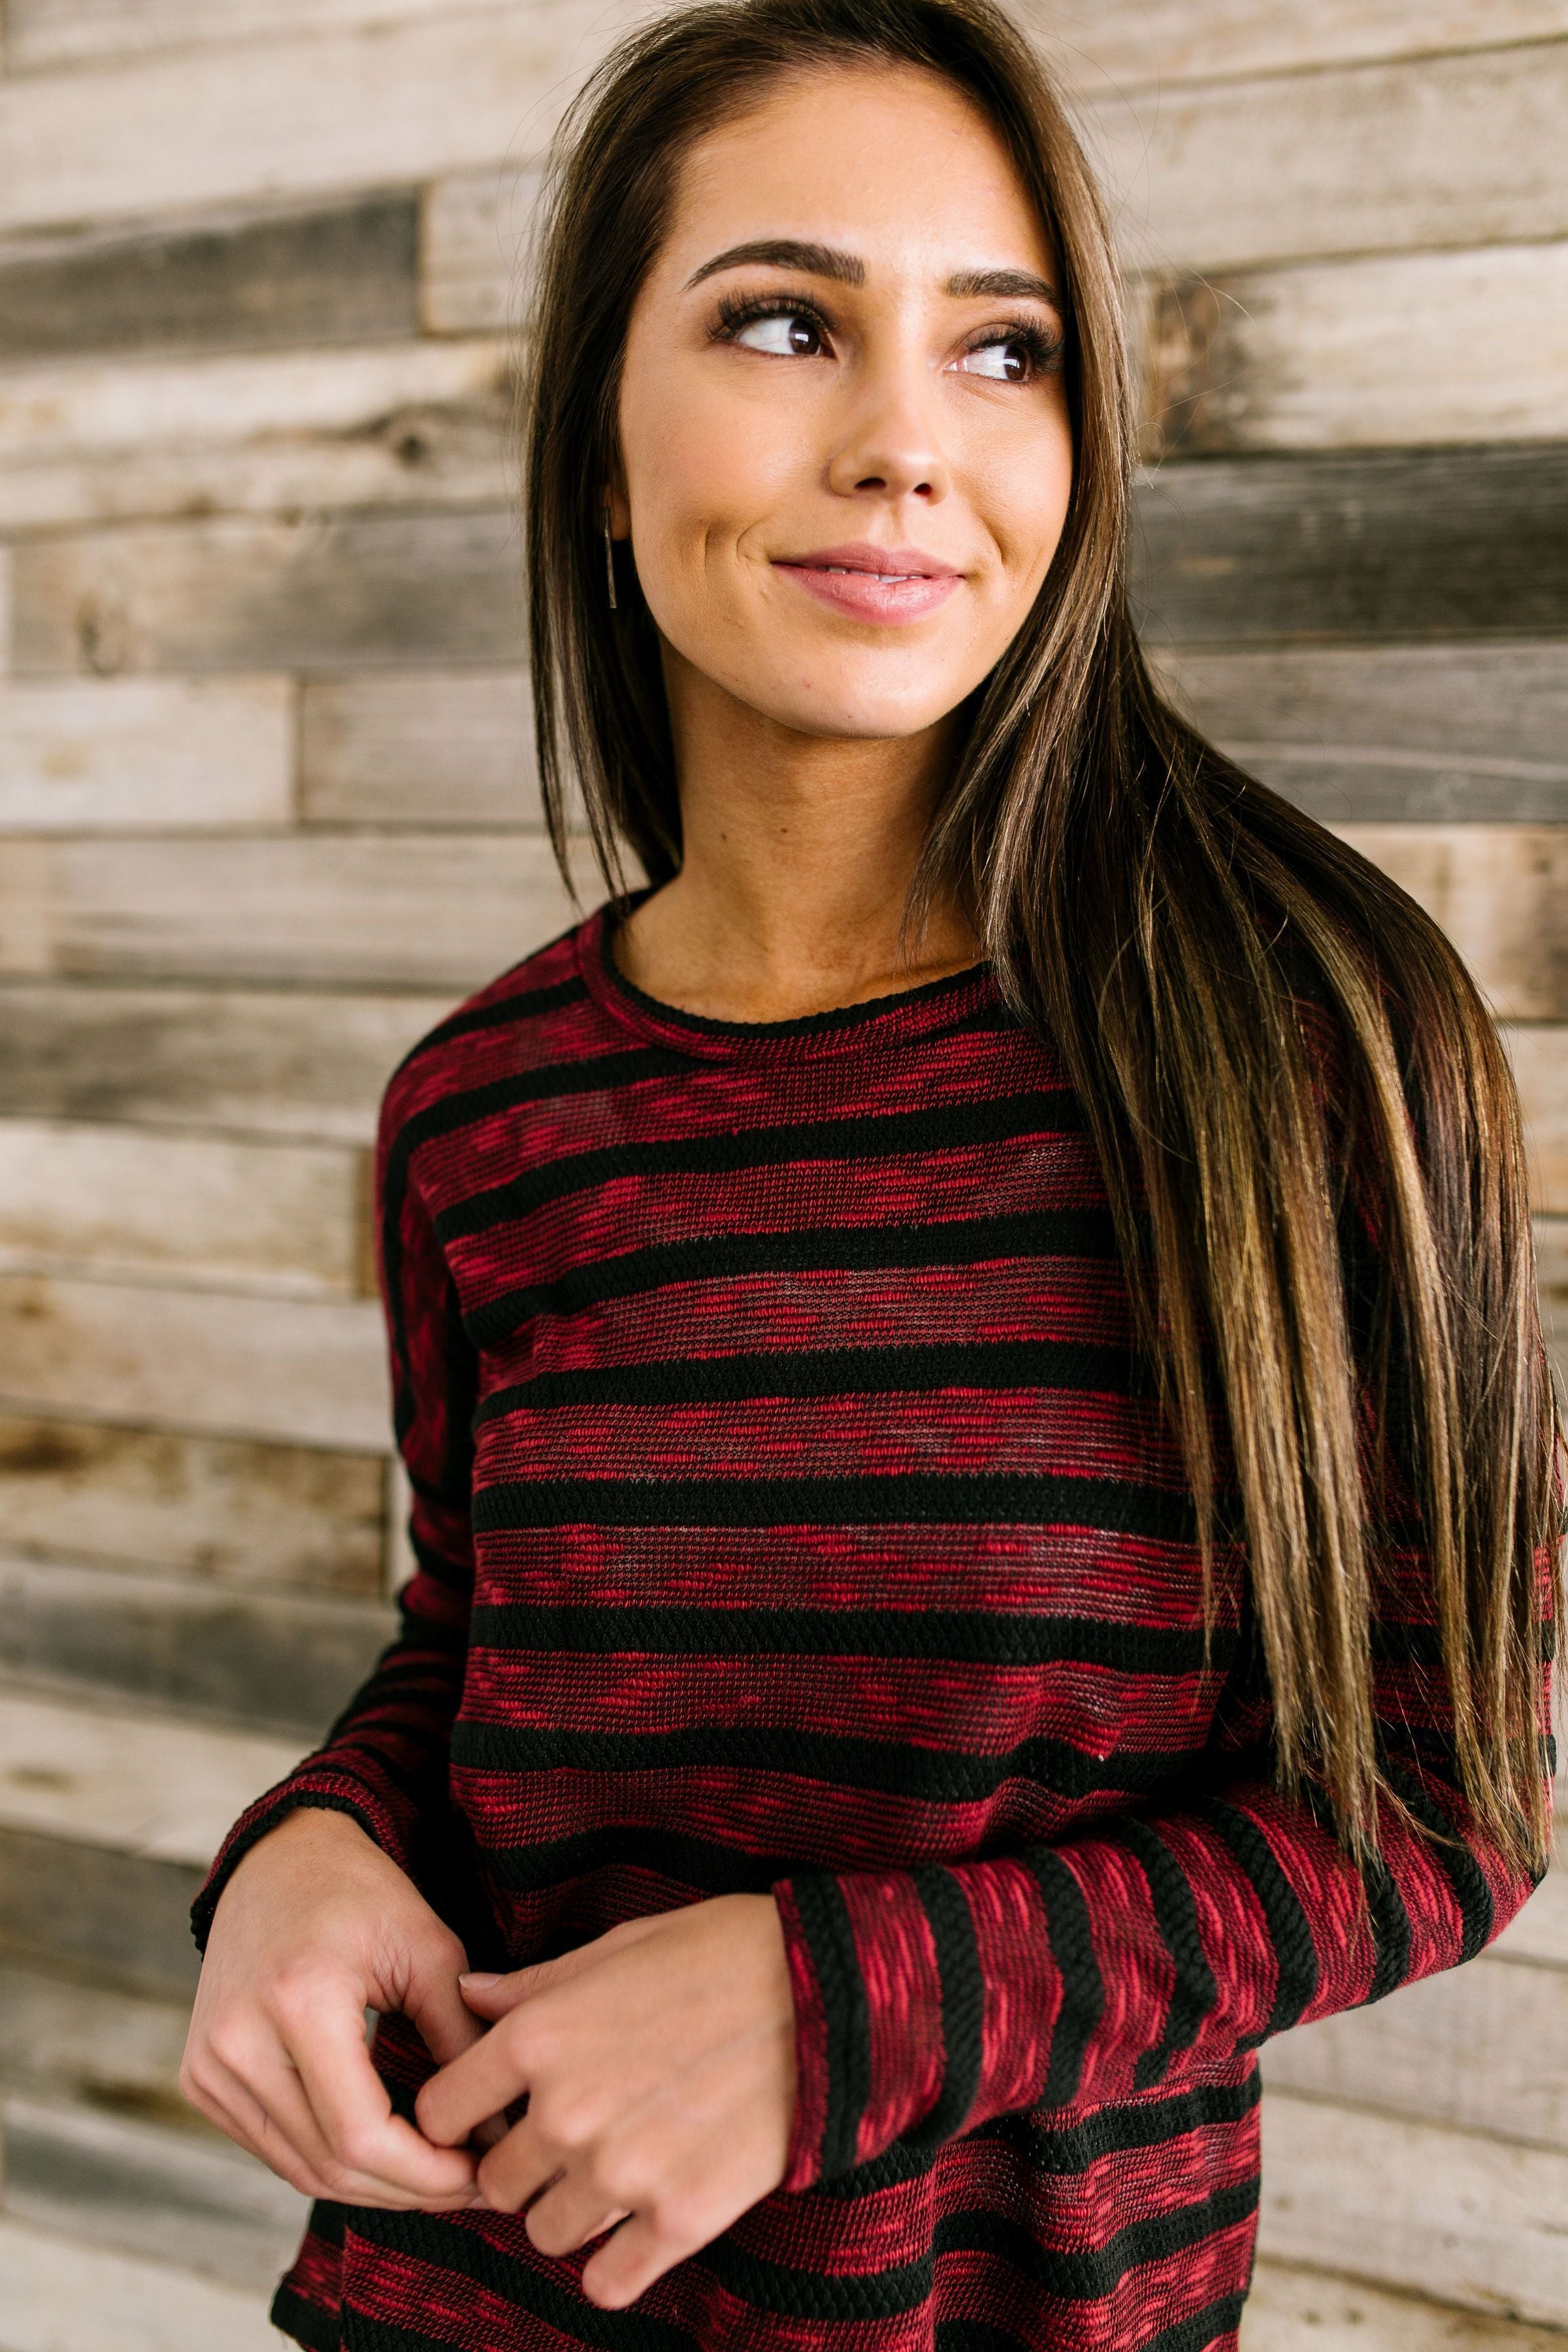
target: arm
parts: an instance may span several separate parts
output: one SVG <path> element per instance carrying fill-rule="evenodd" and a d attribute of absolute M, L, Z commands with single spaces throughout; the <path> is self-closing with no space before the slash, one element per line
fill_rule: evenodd
<path fill-rule="evenodd" d="M 324 1808 L 346 1813 L 404 1872 L 418 1876 L 423 1830 L 446 1811 L 448 1743 L 462 1686 L 473 1576 L 470 1494 L 476 1359 L 461 1326 L 452 1281 L 409 1169 L 389 1097 L 383 1107 L 376 1157 L 376 1264 L 388 1333 L 394 1425 L 414 1496 L 408 1526 L 417 1570 L 398 1598 L 403 1628 L 317 1750 L 248 1808 L 229 1832 L 193 1910 L 193 1930 L 204 1950 L 216 1904 L 240 1859 L 297 1807 Z"/>

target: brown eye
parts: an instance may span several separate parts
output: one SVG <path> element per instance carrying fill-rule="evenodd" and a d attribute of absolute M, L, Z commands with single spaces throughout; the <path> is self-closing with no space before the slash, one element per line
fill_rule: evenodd
<path fill-rule="evenodd" d="M 979 374 L 996 381 L 1019 383 L 1026 381 L 1031 371 L 1033 353 L 1022 339 L 1013 338 L 981 346 L 965 354 L 960 363 L 964 372 Z"/>
<path fill-rule="evenodd" d="M 822 347 L 820 330 L 814 320 L 799 313 L 783 313 L 753 319 L 736 331 L 733 340 L 745 347 L 781 356 L 816 356 Z"/>

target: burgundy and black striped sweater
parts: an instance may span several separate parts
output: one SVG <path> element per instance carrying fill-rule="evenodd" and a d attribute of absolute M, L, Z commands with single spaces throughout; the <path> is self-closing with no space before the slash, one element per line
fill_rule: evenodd
<path fill-rule="evenodd" d="M 783 1917 L 798 2011 L 798 2107 L 785 2184 L 622 2313 L 594 2307 L 577 2284 L 585 2255 L 541 2256 L 518 2217 L 321 2207 L 273 2308 L 278 2326 L 319 2352 L 791 2349 L 795 2352 L 1197 2352 L 1233 2346 L 1251 2270 L 1259 2175 L 1257 2045 L 1284 2027 L 1373 1999 L 1479 1952 L 1531 1891 L 1478 1835 L 1454 1785 L 1447 1721 L 1429 1675 L 1431 1601 L 1414 1523 L 1390 1561 L 1377 1694 L 1393 1780 L 1423 1822 L 1460 1832 L 1457 1849 L 1388 1828 L 1384 1869 L 1357 1875 L 1316 1813 L 1270 1788 L 1268 1703 L 1237 1544 L 1221 1559 L 1222 1627 L 1205 1667 L 1191 1495 L 1131 1328 L 1099 1165 L 1060 1064 L 1004 1009 L 986 967 L 842 1011 L 775 1024 L 725 1024 L 661 1007 L 619 976 L 604 909 L 475 996 L 412 1052 L 386 1090 L 378 1148 L 381 1265 L 417 1571 L 403 1595 L 405 1633 L 317 1753 L 237 1824 L 197 1907 L 198 1934 L 236 1858 L 295 1803 L 346 1809 L 460 1927 L 474 1965 L 517 1966 L 576 1946 L 621 1920 L 731 1890 L 773 1891 Z M 383 2024 L 377 2061 L 405 2110 L 430 2064 L 410 2027 Z"/>

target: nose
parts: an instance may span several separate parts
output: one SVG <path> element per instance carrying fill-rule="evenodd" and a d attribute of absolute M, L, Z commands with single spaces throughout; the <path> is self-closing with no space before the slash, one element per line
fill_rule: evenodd
<path fill-rule="evenodd" d="M 830 488 L 841 495 L 879 495 L 891 502 L 911 497 L 934 505 L 951 489 L 951 470 L 939 434 L 934 389 L 923 360 L 911 353 L 906 361 L 892 362 L 860 380 L 846 427 L 828 465 Z"/>

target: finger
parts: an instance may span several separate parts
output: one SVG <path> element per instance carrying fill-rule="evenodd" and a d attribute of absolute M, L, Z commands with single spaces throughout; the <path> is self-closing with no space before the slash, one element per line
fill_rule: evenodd
<path fill-rule="evenodd" d="M 449 2063 L 423 2085 L 416 2102 L 416 2121 L 428 2142 L 440 2148 L 458 2147 L 477 2127 L 503 2112 L 528 2086 L 527 2063 L 518 2044 L 515 2032 L 497 2029 L 482 2034 L 466 2053 Z"/>
<path fill-rule="evenodd" d="M 484 2027 L 465 2001 L 458 1972 L 449 1967 L 422 1965 L 411 1971 L 400 2006 L 421 2036 L 437 2065 L 445 2065 L 461 2054 L 483 2033 Z"/>
<path fill-rule="evenodd" d="M 319 2168 L 312 2164 L 293 2136 L 268 2110 L 254 2092 L 230 2069 L 215 2061 L 222 2078 L 220 2096 L 231 2121 L 226 2127 L 247 2149 L 303 2195 L 312 2198 L 328 2197 L 332 2193 Z"/>
<path fill-rule="evenodd" d="M 409 2123 L 393 2113 L 387 2090 L 376 2074 L 363 2041 L 360 2011 L 323 2001 L 295 2005 L 283 2035 L 285 2054 L 297 2071 L 300 2086 L 329 2152 L 332 2171 L 344 2170 L 412 2203 L 458 2199 L 474 2186 L 475 2160 L 464 2149 L 433 2147 Z"/>
<path fill-rule="evenodd" d="M 490 2210 L 511 2213 L 519 2210 L 553 2180 L 563 2168 L 562 2152 L 544 2144 L 526 2116 L 481 2158 L 478 2171 L 478 2186 Z"/>
<path fill-rule="evenodd" d="M 500 1975 L 484 1971 L 465 1972 L 458 1979 L 462 1999 L 471 2010 L 492 2021 L 510 2011 L 531 1995 L 575 1976 L 609 1951 L 638 1939 L 659 1927 L 663 1915 L 648 1915 L 619 1923 L 598 1937 L 555 1958 Z"/>
<path fill-rule="evenodd" d="M 528 2208 L 524 2225 L 538 2251 L 553 2257 L 574 2251 L 626 2217 L 629 2209 L 618 2205 L 579 2173 L 568 2170 L 546 2189 Z"/>
<path fill-rule="evenodd" d="M 702 2240 L 688 2243 L 663 2233 L 648 2215 L 634 2212 L 585 2263 L 581 2277 L 582 2290 L 591 2302 L 603 2308 L 621 2309 L 632 2303 L 666 2272 L 699 2250 Z"/>

